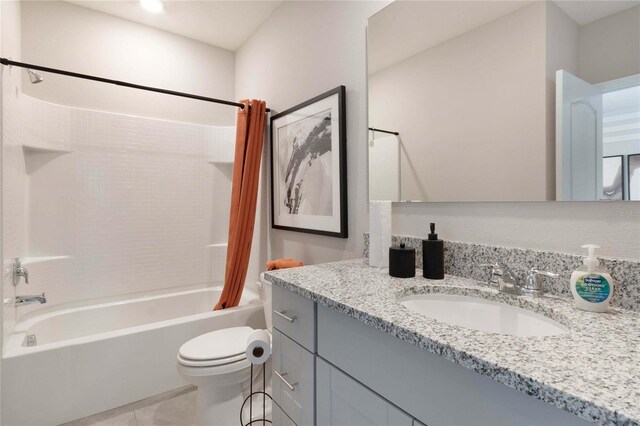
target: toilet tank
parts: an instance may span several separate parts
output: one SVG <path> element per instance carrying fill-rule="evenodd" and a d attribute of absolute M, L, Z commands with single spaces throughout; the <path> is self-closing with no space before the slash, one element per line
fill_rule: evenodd
<path fill-rule="evenodd" d="M 267 328 L 270 332 L 272 329 L 272 284 L 264 278 L 264 271 L 260 275 L 260 281 L 261 295 L 263 302 L 265 316 L 265 320 Z"/>

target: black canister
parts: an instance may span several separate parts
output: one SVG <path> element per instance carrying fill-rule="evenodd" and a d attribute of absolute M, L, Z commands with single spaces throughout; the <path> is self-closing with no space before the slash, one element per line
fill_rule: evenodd
<path fill-rule="evenodd" d="M 389 247 L 389 275 L 394 277 L 403 278 L 408 278 L 415 277 L 415 248 L 406 248 L 404 242 L 398 247 Z"/>
<path fill-rule="evenodd" d="M 438 236 L 435 232 L 435 223 L 430 223 L 430 233 L 427 240 L 422 239 L 423 249 L 423 274 L 424 278 L 433 279 L 444 279 L 444 248 L 443 241 L 438 239 Z"/>

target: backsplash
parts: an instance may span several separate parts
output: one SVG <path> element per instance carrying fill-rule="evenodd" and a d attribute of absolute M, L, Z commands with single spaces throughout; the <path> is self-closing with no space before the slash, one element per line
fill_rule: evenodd
<path fill-rule="evenodd" d="M 444 241 L 444 261 L 446 274 L 483 281 L 488 281 L 489 269 L 477 266 L 483 263 L 492 263 L 498 261 L 506 263 L 520 280 L 524 280 L 528 272 L 532 267 L 557 273 L 561 276 L 556 279 L 546 279 L 545 286 L 547 292 L 560 295 L 570 296 L 569 282 L 572 272 L 578 267 L 582 265 L 583 256 L 518 248 L 512 248 L 460 242 Z M 612 274 L 615 285 L 615 292 L 612 301 L 613 306 L 636 311 L 640 311 L 640 262 L 599 257 L 601 265 Z M 418 237 L 393 235 L 391 244 L 396 245 L 403 243 L 408 247 L 416 248 L 416 267 L 422 270 L 422 238 Z M 369 234 L 364 233 L 364 257 L 368 258 L 369 240 Z"/>

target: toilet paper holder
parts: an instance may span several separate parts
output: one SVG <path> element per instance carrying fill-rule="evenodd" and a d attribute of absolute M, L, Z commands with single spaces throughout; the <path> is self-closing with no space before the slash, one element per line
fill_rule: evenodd
<path fill-rule="evenodd" d="M 243 426 L 272 424 L 271 420 L 267 419 L 266 408 L 266 402 L 268 397 L 272 402 L 273 408 L 273 399 L 266 391 L 266 362 L 271 353 L 270 346 L 265 346 L 267 341 L 263 340 L 260 343 L 260 337 L 265 338 L 264 334 L 262 330 L 257 330 L 250 335 L 247 344 L 247 358 L 250 362 L 250 390 L 249 394 L 244 400 L 240 409 L 240 425 Z M 262 390 L 258 390 L 254 391 L 254 365 L 262 365 Z M 262 416 L 255 419 L 253 417 L 253 397 L 263 395 L 262 402 Z M 249 404 L 249 414 L 248 421 L 244 423 L 243 415 L 247 401 Z"/>
<path fill-rule="evenodd" d="M 266 399 L 268 398 L 273 401 L 272 397 L 266 391 L 266 369 L 264 364 L 262 370 L 262 384 L 263 386 L 262 391 L 253 391 L 253 371 L 254 365 L 252 362 L 250 369 L 251 378 L 250 383 L 250 392 L 243 402 L 240 411 L 240 425 L 243 426 L 272 424 L 272 421 L 266 418 Z M 253 396 L 263 395 L 262 408 L 262 418 L 253 419 Z M 243 419 L 243 412 L 248 401 L 249 403 L 249 420 L 245 423 Z"/>

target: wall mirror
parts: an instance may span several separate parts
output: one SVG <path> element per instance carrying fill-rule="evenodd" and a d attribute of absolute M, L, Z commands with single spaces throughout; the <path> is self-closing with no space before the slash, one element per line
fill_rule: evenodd
<path fill-rule="evenodd" d="M 639 200 L 640 175 L 637 158 L 640 153 L 640 1 L 396 1 L 368 19 L 369 200 L 466 202 L 475 201 L 552 201 Z"/>

